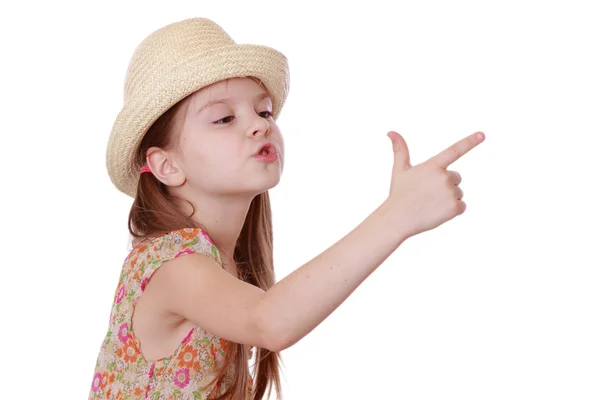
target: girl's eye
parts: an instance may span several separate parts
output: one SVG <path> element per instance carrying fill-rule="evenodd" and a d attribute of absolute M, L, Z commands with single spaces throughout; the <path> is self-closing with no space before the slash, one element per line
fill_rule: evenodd
<path fill-rule="evenodd" d="M 216 124 L 225 124 L 230 122 L 235 118 L 232 116 L 228 116 L 213 122 Z M 271 118 L 273 115 L 271 111 L 264 111 L 259 113 L 259 115 L 263 118 Z"/>
<path fill-rule="evenodd" d="M 221 119 L 214 122 L 214 123 L 219 124 L 231 122 L 233 118 L 232 116 L 228 116 Z"/>

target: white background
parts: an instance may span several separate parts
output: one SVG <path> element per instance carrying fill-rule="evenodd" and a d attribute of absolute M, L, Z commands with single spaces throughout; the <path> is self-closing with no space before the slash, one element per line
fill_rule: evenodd
<path fill-rule="evenodd" d="M 23 2 L 3 3 L 0 13 L 1 68 L 2 274 L 2 334 L 1 397 L 9 399 L 83 399 L 88 395 L 97 353 L 106 328 L 119 271 L 129 245 L 126 223 L 131 200 L 111 186 L 104 164 L 105 147 L 112 124 L 122 104 L 122 89 L 127 65 L 134 48 L 149 32 L 169 23 L 195 16 L 209 17 L 221 25 L 237 42 L 263 44 L 279 49 L 290 58 L 291 91 L 279 123 L 286 140 L 286 168 L 281 184 L 272 191 L 278 280 L 347 234 L 387 197 L 393 151 L 386 133 L 395 129 L 407 139 L 413 163 L 421 162 L 463 137 L 480 130 L 488 136 L 485 142 L 451 167 L 462 174 L 467 212 L 441 227 L 406 241 L 335 313 L 295 346 L 283 352 L 285 399 L 600 399 L 600 296 L 598 139 L 600 132 L 600 14 L 589 1 L 477 1 L 363 2 L 354 6 L 345 2 L 215 1 Z"/>

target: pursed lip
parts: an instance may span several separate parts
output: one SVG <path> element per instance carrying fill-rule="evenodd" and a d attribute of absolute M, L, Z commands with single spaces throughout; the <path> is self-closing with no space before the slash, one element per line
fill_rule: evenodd
<path fill-rule="evenodd" d="M 269 142 L 264 144 L 263 144 L 254 155 L 257 156 L 261 155 L 260 153 L 266 150 L 267 152 L 267 154 L 271 154 L 276 153 L 278 152 L 276 147 L 273 143 Z"/>

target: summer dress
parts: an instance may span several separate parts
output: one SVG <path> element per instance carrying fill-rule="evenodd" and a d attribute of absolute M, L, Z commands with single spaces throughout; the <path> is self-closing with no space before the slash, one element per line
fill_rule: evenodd
<path fill-rule="evenodd" d="M 233 365 L 212 385 L 206 386 L 215 376 L 216 368 L 222 365 L 226 349 L 232 343 L 205 331 L 197 326 L 193 328 L 171 356 L 151 361 L 144 360 L 140 352 L 140 345 L 131 328 L 132 315 L 136 303 L 153 273 L 166 261 L 191 253 L 198 253 L 207 255 L 223 266 L 219 252 L 207 234 L 202 229 L 182 229 L 147 239 L 133 248 L 124 263 L 115 295 L 107 334 L 101 346 L 94 373 L 89 399 L 127 399 L 131 400 L 144 399 L 158 400 L 167 399 L 209 399 L 223 393 L 230 386 Z M 251 399 L 252 379 L 249 379 L 247 399 Z"/>

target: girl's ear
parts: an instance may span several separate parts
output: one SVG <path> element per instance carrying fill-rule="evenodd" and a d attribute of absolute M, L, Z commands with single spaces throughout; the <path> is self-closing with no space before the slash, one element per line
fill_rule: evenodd
<path fill-rule="evenodd" d="M 147 152 L 146 161 L 154 176 L 161 182 L 166 185 L 175 187 L 183 185 L 186 180 L 182 170 L 176 164 L 171 154 L 164 150 L 156 147 L 152 147 Z"/>

